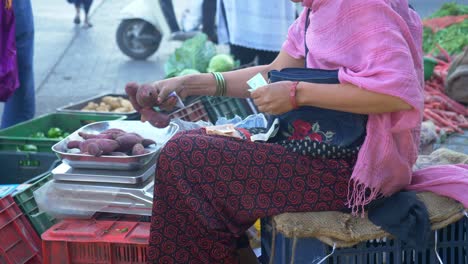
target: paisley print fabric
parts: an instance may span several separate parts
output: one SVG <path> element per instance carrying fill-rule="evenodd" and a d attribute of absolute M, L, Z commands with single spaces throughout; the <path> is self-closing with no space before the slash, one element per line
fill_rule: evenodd
<path fill-rule="evenodd" d="M 281 145 L 270 143 L 259 143 L 228 137 L 208 135 L 201 129 L 177 133 L 163 148 L 159 157 L 156 173 L 149 251 L 149 260 L 154 263 L 239 263 L 236 255 L 237 243 L 247 229 L 259 218 L 271 216 L 286 212 L 344 210 L 348 192 L 348 183 L 357 155 L 343 155 L 339 158 L 332 159 L 318 158 L 293 152 Z"/>

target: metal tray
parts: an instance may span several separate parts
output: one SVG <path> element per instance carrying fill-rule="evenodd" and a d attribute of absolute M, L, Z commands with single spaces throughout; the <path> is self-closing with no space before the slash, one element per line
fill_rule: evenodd
<path fill-rule="evenodd" d="M 106 121 L 93 123 L 85 126 L 76 131 L 66 138 L 54 145 L 52 149 L 62 161 L 73 168 L 92 169 L 119 170 L 139 170 L 151 161 L 155 162 L 156 158 L 162 147 L 179 129 L 177 124 L 171 123 L 165 128 L 155 128 L 147 122 L 135 121 L 123 121 L 116 120 L 114 121 Z M 156 142 L 156 146 L 152 145 L 147 148 L 150 152 L 142 155 L 128 156 L 104 156 L 96 157 L 84 154 L 69 153 L 66 145 L 71 140 L 83 140 L 78 134 L 78 132 L 83 132 L 96 134 L 111 128 L 117 128 L 122 129 L 128 132 L 135 132 L 146 138 L 152 139 Z"/>
<path fill-rule="evenodd" d="M 99 170 L 79 169 L 75 169 L 64 163 L 60 165 L 53 170 L 52 169 L 53 178 L 57 180 L 66 181 L 84 182 L 105 183 L 135 184 L 140 184 L 153 177 L 155 173 L 156 165 L 150 163 L 145 166 L 141 169 L 137 171 L 119 171 Z"/>
<path fill-rule="evenodd" d="M 125 94 L 106 93 L 108 94 L 103 94 L 70 104 L 56 109 L 58 112 L 77 113 L 95 114 L 106 115 L 123 115 L 128 117 L 126 118 L 132 120 L 139 119 L 140 114 L 135 110 L 136 111 L 122 113 L 110 112 L 90 111 L 86 111 L 80 110 L 85 107 L 89 102 L 100 103 L 103 97 L 107 96 L 122 97 L 128 100 L 128 96 Z"/>

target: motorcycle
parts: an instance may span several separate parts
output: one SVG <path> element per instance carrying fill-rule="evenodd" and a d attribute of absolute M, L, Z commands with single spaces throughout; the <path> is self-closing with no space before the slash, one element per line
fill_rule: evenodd
<path fill-rule="evenodd" d="M 172 15 L 174 19 L 171 23 L 174 23 L 175 17 L 172 6 L 163 6 L 164 2 L 157 0 L 134 0 L 121 11 L 121 21 L 117 29 L 116 36 L 116 41 L 119 48 L 124 54 L 133 59 L 138 60 L 145 60 L 157 51 L 162 41 L 167 40 L 185 40 L 194 36 L 198 32 L 194 31 L 188 32 L 180 31 L 178 25 L 172 25 L 172 32 L 169 24 L 168 17 Z"/>

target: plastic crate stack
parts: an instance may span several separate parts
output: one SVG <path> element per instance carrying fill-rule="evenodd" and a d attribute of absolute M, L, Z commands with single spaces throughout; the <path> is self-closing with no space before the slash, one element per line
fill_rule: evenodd
<path fill-rule="evenodd" d="M 28 220 L 16 204 L 11 196 L 7 196 L 0 199 L 0 263 L 10 264 L 25 263 L 35 264 L 42 263 L 42 256 L 41 241 L 39 237 L 31 226 Z"/>
<path fill-rule="evenodd" d="M 384 239 L 364 242 L 349 248 L 337 248 L 326 261 L 320 263 L 329 264 L 358 264 L 362 263 L 387 264 L 440 264 L 435 251 L 435 247 L 443 263 L 450 264 L 464 264 L 468 263 L 468 218 L 465 217 L 460 220 L 446 227 L 432 232 L 431 237 L 431 241 L 427 247 L 413 248 L 406 247 L 400 240 Z M 261 233 L 262 245 L 262 263 L 290 263 L 294 254 L 294 263 L 298 264 L 307 263 L 317 263 L 332 252 L 332 248 L 318 240 L 313 238 L 298 238 L 296 242 L 295 251 L 293 253 L 293 239 L 288 238 L 277 232 L 275 238 L 275 248 L 272 250 L 272 227 L 270 219 L 262 219 Z M 437 233 L 437 246 L 435 242 L 436 231 Z"/>
<path fill-rule="evenodd" d="M 236 115 L 244 118 L 254 113 L 255 111 L 253 106 L 248 99 L 239 98 L 219 97 L 215 97 L 205 96 L 201 98 L 211 122 L 214 123 L 221 117 L 224 117 L 228 119 L 234 118 Z"/>
<path fill-rule="evenodd" d="M 141 222 L 137 219 L 107 220 L 91 219 L 93 220 L 65 220 L 55 225 L 42 235 L 43 259 L 43 263 L 48 263 L 52 264 L 59 263 L 87 263 L 106 264 L 110 263 L 115 264 L 147 264 L 147 252 L 150 226 L 150 222 Z"/>
<path fill-rule="evenodd" d="M 48 114 L 23 122 L 0 131 L 0 264 L 6 264 L 29 263 L 33 264 L 42 263 L 42 252 L 40 235 L 57 222 L 55 218 L 39 210 L 33 194 L 36 190 L 52 179 L 51 170 L 59 164 L 57 157 L 50 148 L 61 140 L 57 138 L 35 138 L 33 135 L 39 132 L 46 134 L 51 127 L 57 127 L 67 132 L 73 132 L 81 127 L 90 123 L 111 120 L 122 120 L 127 116 L 109 114 L 105 115 L 84 113 L 56 113 Z M 34 145 L 37 152 L 20 151 L 24 145 Z"/>
<path fill-rule="evenodd" d="M 179 109 L 175 111 L 170 113 L 170 115 L 171 119 L 178 118 L 183 120 L 186 121 L 196 122 L 201 120 L 204 121 L 210 121 L 209 118 L 208 114 L 201 100 L 195 100 L 195 101 L 186 106 L 185 108 Z"/>

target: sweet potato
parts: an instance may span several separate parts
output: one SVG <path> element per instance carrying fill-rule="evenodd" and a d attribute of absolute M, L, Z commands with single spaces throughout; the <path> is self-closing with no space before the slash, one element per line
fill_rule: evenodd
<path fill-rule="evenodd" d="M 157 112 L 150 108 L 144 108 L 140 110 L 140 112 L 142 116 L 142 121 L 147 121 L 152 125 L 158 128 L 163 128 L 168 126 L 170 122 L 170 118 L 168 115 L 158 112 Z"/>
<path fill-rule="evenodd" d="M 131 151 L 134 145 L 137 144 L 141 143 L 143 139 L 139 136 L 131 133 L 127 133 L 120 136 L 115 139 L 118 142 L 119 146 L 118 151 L 125 152 Z"/>
<path fill-rule="evenodd" d="M 103 154 L 103 150 L 100 147 L 96 142 L 91 142 L 93 143 L 89 143 L 87 147 L 87 153 L 96 157 L 98 157 L 102 155 Z"/>
<path fill-rule="evenodd" d="M 98 155 L 107 154 L 113 152 L 118 148 L 119 148 L 119 144 L 117 141 L 109 139 L 99 139 L 95 138 L 93 139 L 89 139 L 81 142 L 80 145 L 80 150 L 84 153 L 88 153 L 92 155 Z M 96 150 L 96 145 L 95 147 L 96 144 L 99 150 Z"/>
<path fill-rule="evenodd" d="M 86 140 L 88 139 L 97 138 L 108 139 L 112 139 L 111 135 L 105 134 L 93 134 L 82 132 L 78 132 L 79 136 Z"/>
<path fill-rule="evenodd" d="M 109 129 L 102 132 L 100 133 L 103 134 L 111 136 L 108 138 L 112 139 L 116 139 L 117 137 L 122 135 L 126 133 L 124 130 L 113 128 L 114 129 Z"/>
<path fill-rule="evenodd" d="M 79 148 L 80 146 L 81 141 L 73 140 L 74 141 L 69 141 L 67 144 L 67 148 L 70 149 L 75 148 Z"/>
<path fill-rule="evenodd" d="M 158 96 L 159 92 L 155 87 L 148 84 L 145 84 L 138 88 L 136 95 L 136 100 L 138 104 L 139 105 L 144 108 L 147 107 L 152 107 L 156 105 L 157 103 Z"/>
<path fill-rule="evenodd" d="M 126 93 L 129 97 L 130 102 L 135 110 L 139 111 L 141 108 L 136 99 L 138 89 L 139 85 L 135 83 L 128 83 L 125 88 L 125 91 Z"/>
<path fill-rule="evenodd" d="M 156 142 L 151 139 L 143 139 L 141 143 L 145 148 L 153 144 L 156 144 Z"/>
<path fill-rule="evenodd" d="M 132 149 L 132 155 L 142 155 L 148 153 L 148 152 L 144 147 L 142 144 L 135 144 Z"/>

